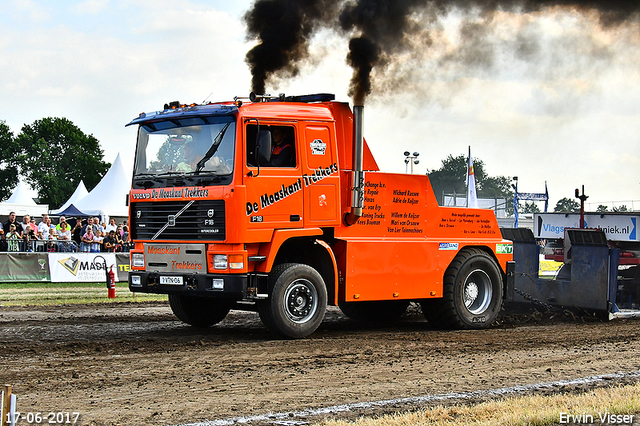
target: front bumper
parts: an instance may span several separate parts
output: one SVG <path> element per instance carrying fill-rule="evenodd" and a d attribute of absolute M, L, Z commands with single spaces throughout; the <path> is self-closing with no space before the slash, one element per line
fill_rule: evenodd
<path fill-rule="evenodd" d="M 129 289 L 133 292 L 163 294 L 178 294 L 187 293 L 190 295 L 211 297 L 228 298 L 237 300 L 241 300 L 245 298 L 247 294 L 247 288 L 248 278 L 247 274 L 180 274 L 160 272 L 153 272 L 131 271 L 128 277 Z M 167 282 L 172 282 L 172 284 L 167 284 Z"/>

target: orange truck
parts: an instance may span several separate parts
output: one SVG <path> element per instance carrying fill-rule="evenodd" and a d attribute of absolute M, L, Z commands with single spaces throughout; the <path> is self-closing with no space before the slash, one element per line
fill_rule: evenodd
<path fill-rule="evenodd" d="M 427 176 L 381 173 L 362 135 L 363 107 L 335 101 L 332 94 L 269 97 L 252 94 L 250 98 L 204 105 L 167 103 L 162 111 L 141 114 L 128 124 L 139 126 L 130 200 L 130 233 L 135 246 L 130 253 L 129 290 L 136 292 L 168 294 L 171 309 L 181 321 L 196 326 L 210 326 L 223 320 L 231 309 L 257 310 L 264 325 L 274 333 L 291 338 L 302 338 L 314 332 L 323 320 L 327 305 L 338 306 L 347 317 L 363 321 L 392 322 L 403 314 L 411 301 L 420 303 L 427 321 L 441 328 L 484 329 L 495 321 L 504 301 L 513 297 L 514 267 L 512 242 L 503 238 L 492 210 L 439 207 Z"/>

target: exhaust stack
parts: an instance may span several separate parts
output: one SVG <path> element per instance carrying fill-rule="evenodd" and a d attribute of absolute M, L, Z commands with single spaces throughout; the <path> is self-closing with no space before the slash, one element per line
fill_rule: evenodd
<path fill-rule="evenodd" d="M 349 226 L 355 224 L 362 215 L 364 200 L 364 195 L 365 175 L 363 169 L 363 113 L 364 107 L 360 105 L 354 107 L 353 113 L 354 117 L 353 142 L 353 153 L 352 192 L 352 203 L 351 211 L 345 215 L 345 223 Z"/>

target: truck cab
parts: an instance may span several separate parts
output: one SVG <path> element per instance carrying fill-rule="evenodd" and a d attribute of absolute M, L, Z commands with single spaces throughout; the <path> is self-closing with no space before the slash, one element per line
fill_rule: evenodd
<path fill-rule="evenodd" d="M 179 319 L 194 326 L 210 326 L 222 320 L 232 308 L 256 309 L 265 325 L 275 333 L 294 338 L 307 336 L 320 325 L 327 305 L 337 305 L 351 318 L 399 317 L 411 300 L 421 303 L 429 321 L 453 328 L 482 328 L 491 324 L 509 291 L 510 273 L 513 269 L 510 242 L 502 239 L 492 211 L 438 208 L 427 177 L 381 173 L 364 139 L 358 142 L 358 125 L 348 104 L 333 101 L 333 95 L 321 94 L 296 97 L 258 98 L 200 105 L 167 104 L 161 111 L 141 115 L 128 124 L 139 126 L 129 204 L 132 241 L 130 291 L 168 294 L 171 308 Z M 461 284 L 447 283 L 446 274 L 456 258 L 462 263 L 453 269 L 465 269 Z M 444 319 L 450 310 L 459 311 L 454 320 Z M 456 299 L 445 303 L 449 290 Z"/>

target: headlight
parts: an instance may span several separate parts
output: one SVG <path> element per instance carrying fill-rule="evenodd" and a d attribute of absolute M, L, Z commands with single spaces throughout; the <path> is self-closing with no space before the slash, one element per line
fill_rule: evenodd
<path fill-rule="evenodd" d="M 134 286 L 141 286 L 141 277 L 136 275 L 132 275 L 131 278 L 131 285 Z"/>
<path fill-rule="evenodd" d="M 227 255 L 217 254 L 213 256 L 214 269 L 225 270 L 227 269 Z"/>
<path fill-rule="evenodd" d="M 132 267 L 144 267 L 144 254 L 142 253 L 133 253 L 131 256 Z"/>

